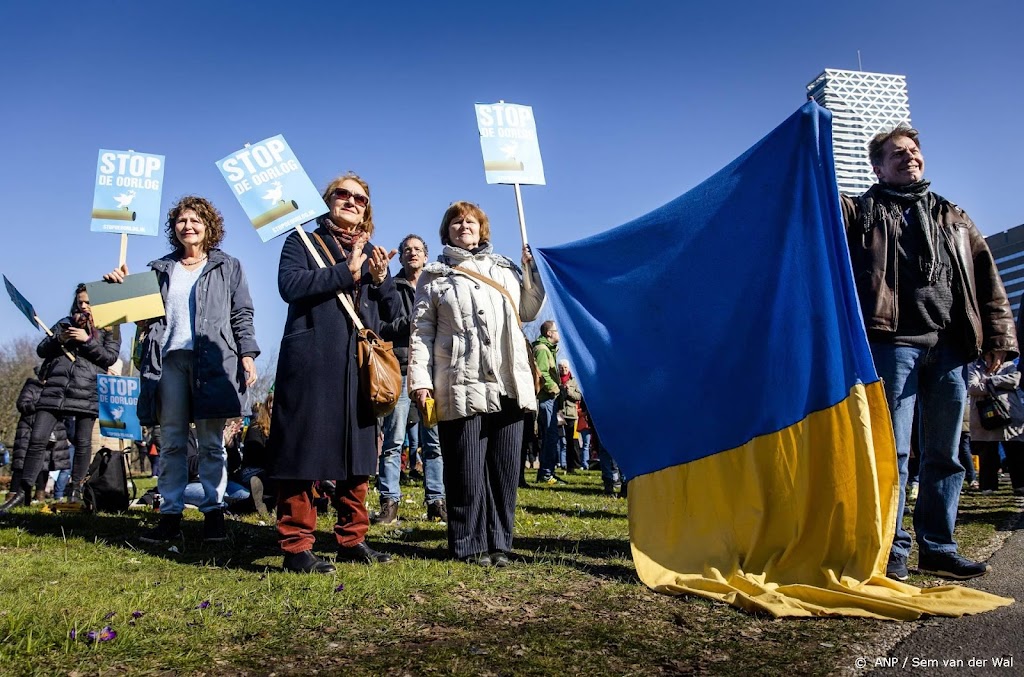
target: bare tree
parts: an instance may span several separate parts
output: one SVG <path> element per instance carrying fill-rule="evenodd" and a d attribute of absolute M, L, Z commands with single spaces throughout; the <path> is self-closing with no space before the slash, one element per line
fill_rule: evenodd
<path fill-rule="evenodd" d="M 0 346 L 0 438 L 9 448 L 13 445 L 19 414 L 16 408 L 16 401 L 26 380 L 33 374 L 33 368 L 41 362 L 36 354 L 37 339 L 25 335 Z"/>
<path fill-rule="evenodd" d="M 264 353 L 258 358 L 257 367 L 258 377 L 256 382 L 249 390 L 249 401 L 250 405 L 264 401 L 276 380 L 278 355 L 276 351 L 272 353 Z"/>

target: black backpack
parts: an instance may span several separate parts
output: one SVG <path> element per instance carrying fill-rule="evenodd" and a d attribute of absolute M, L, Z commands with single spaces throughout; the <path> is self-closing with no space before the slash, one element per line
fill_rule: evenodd
<path fill-rule="evenodd" d="M 135 497 L 134 482 L 129 495 L 129 481 L 130 473 L 124 453 L 120 451 L 114 451 L 105 447 L 100 449 L 93 459 L 83 486 L 83 500 L 86 510 L 90 512 L 122 512 L 128 509 L 131 502 Z"/>

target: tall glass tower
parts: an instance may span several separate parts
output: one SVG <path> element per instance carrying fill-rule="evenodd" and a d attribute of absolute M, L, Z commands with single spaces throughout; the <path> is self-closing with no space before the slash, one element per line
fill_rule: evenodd
<path fill-rule="evenodd" d="M 826 69 L 806 86 L 808 95 L 833 114 L 833 147 L 839 191 L 847 194 L 860 195 L 877 181 L 868 158 L 867 145 L 873 135 L 881 131 L 886 131 L 902 123 L 910 126 L 910 111 L 905 76 L 899 75 L 830 69 Z"/>

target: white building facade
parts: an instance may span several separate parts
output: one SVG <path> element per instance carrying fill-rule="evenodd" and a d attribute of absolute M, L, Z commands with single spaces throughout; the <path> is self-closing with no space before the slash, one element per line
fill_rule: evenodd
<path fill-rule="evenodd" d="M 830 69 L 826 69 L 806 86 L 808 95 L 833 114 L 833 145 L 838 185 L 841 193 L 859 195 L 876 182 L 868 157 L 867 145 L 873 135 L 881 131 L 887 131 L 900 124 L 910 125 L 910 112 L 905 76 L 899 75 Z"/>

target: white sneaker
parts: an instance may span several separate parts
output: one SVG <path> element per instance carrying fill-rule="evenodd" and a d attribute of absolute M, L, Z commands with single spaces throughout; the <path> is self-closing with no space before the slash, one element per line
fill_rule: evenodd
<path fill-rule="evenodd" d="M 919 486 L 918 482 L 913 482 L 910 486 L 907 496 L 907 502 L 913 502 L 917 500 L 919 493 Z"/>

